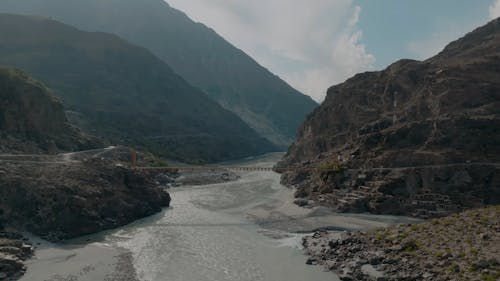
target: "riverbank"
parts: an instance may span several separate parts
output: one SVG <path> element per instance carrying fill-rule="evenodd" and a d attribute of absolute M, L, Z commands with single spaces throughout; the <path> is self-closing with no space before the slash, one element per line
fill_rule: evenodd
<path fill-rule="evenodd" d="M 169 206 L 171 198 L 167 191 L 155 181 L 156 174 L 143 173 L 126 167 L 130 157 L 129 149 L 124 147 L 109 147 L 109 148 L 53 155 L 2 155 L 0 170 L 0 229 L 4 226 L 9 229 L 28 232 L 50 241 L 61 241 L 119 227 L 159 212 L 165 207 Z M 0 274 L 9 275 L 11 279 L 19 278 L 26 269 L 23 263 L 30 257 L 24 252 L 27 248 L 20 242 L 25 241 L 21 238 L 6 240 L 0 234 Z M 40 256 L 36 247 L 35 260 Z M 163 177 L 174 177 L 169 174 L 164 174 Z M 146 157 L 141 157 L 146 161 L 151 161 Z"/>
<path fill-rule="evenodd" d="M 407 217 L 391 216 L 385 216 L 365 214 L 358 214 L 338 213 L 329 208 L 318 206 L 307 208 L 300 207 L 294 203 L 295 200 L 293 196 L 294 190 L 286 188 L 283 188 L 278 191 L 264 203 L 254 206 L 246 212 L 249 219 L 265 229 L 293 233 L 311 233 L 320 230 L 328 230 L 338 232 L 364 230 L 382 227 L 387 227 L 391 225 L 402 223 L 420 222 L 422 220 Z"/>
<path fill-rule="evenodd" d="M 337 233 L 317 232 L 313 235 L 303 238 L 303 244 L 309 257 L 308 264 L 319 265 L 338 274 L 342 280 L 427 280 L 432 281 L 459 280 L 467 281 L 472 280 L 494 281 L 500 277 L 500 206 L 468 211 L 443 218 L 430 220 L 420 224 L 406 224 L 360 232 L 345 233 L 341 236 Z"/>
<path fill-rule="evenodd" d="M 173 199 L 169 207 L 154 215 L 106 232 L 69 241 L 65 244 L 37 244 L 36 257 L 27 263 L 28 269 L 22 281 L 35 280 L 66 281 L 110 280 L 115 281 L 123 280 L 160 281 L 168 280 L 185 281 L 236 281 L 301 281 L 306 280 L 327 281 L 338 280 L 335 274 L 324 272 L 322 268 L 308 266 L 300 242 L 304 235 L 319 228 L 339 230 L 356 230 L 387 226 L 397 223 L 406 223 L 414 220 L 401 217 L 337 214 L 321 207 L 305 209 L 293 204 L 293 191 L 281 185 L 279 175 L 274 172 L 237 172 L 239 180 L 200 186 L 186 186 L 168 189 Z M 282 154 L 271 154 L 235 164 L 239 166 L 246 165 L 265 167 L 272 167 Z M 125 271 L 128 277 L 118 274 Z"/>
<path fill-rule="evenodd" d="M 43 281 L 95 281 L 99 280 L 106 281 L 139 281 L 134 268 L 132 256 L 130 252 L 124 249 L 98 242 L 77 243 L 65 244 L 55 244 L 32 237 L 30 238 L 37 243 L 36 255 L 31 259 L 26 262 L 27 268 L 26 274 L 19 281 L 45 280 Z"/>

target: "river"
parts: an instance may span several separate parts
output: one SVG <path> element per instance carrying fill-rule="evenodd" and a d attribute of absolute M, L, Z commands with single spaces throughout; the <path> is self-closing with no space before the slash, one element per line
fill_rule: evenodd
<path fill-rule="evenodd" d="M 279 184 L 279 174 L 267 172 L 240 172 L 240 180 L 228 183 L 191 187 L 176 188 L 169 191 L 172 197 L 171 207 L 161 213 L 119 229 L 73 241 L 71 245 L 57 245 L 42 243 L 37 253 L 37 259 L 28 264 L 28 272 L 22 280 L 118 280 L 126 276 L 133 280 L 129 273 L 123 273 L 123 260 L 120 267 L 118 257 L 128 255 L 139 280 L 146 281 L 273 281 L 339 280 L 333 273 L 324 271 L 319 267 L 305 265 L 307 258 L 300 247 L 301 233 L 322 226 L 355 229 L 383 226 L 407 220 L 403 218 L 383 216 L 355 215 L 339 215 L 320 208 L 308 210 L 293 205 L 292 191 Z M 283 154 L 270 154 L 238 162 L 233 164 L 266 167 L 272 167 Z M 29 279 L 35 276 L 41 279 Z"/>

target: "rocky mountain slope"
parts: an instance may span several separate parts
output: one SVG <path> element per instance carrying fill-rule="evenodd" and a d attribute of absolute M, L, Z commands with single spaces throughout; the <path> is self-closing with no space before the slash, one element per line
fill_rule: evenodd
<path fill-rule="evenodd" d="M 6 229 L 32 233 L 48 240 L 53 241 L 72 238 L 118 227 L 158 212 L 170 204 L 170 196 L 165 189 L 166 184 L 174 181 L 176 173 L 148 173 L 127 168 L 130 161 L 130 150 L 125 147 L 109 147 L 104 149 L 96 149 L 69 153 L 46 155 L 0 155 L 0 226 L 0 230 Z M 33 256 L 33 249 L 27 240 L 17 233 L 0 231 L 0 280 L 18 280 L 27 269 L 23 262 Z M 140 153 L 138 164 L 142 166 L 150 166 L 158 160 L 150 155 Z"/>
<path fill-rule="evenodd" d="M 19 230 L 24 230 L 52 241 L 72 238 L 121 226 L 158 212 L 164 207 L 168 207 L 171 199 L 165 189 L 156 179 L 158 173 L 147 173 L 127 168 L 130 160 L 130 151 L 123 147 L 112 148 L 48 156 L 42 155 L 28 159 L 16 159 L 19 161 L 4 161 L 0 167 L 0 223 Z M 162 180 L 171 176 L 163 174 Z"/>
<path fill-rule="evenodd" d="M 0 64 L 21 68 L 48 85 L 61 100 L 68 111 L 68 118 L 87 131 L 93 132 L 115 143 L 124 143 L 133 145 L 167 157 L 193 162 L 217 161 L 227 159 L 239 158 L 275 150 L 275 146 L 261 137 L 234 114 L 226 110 L 209 98 L 204 93 L 188 84 L 162 61 L 143 48 L 132 45 L 111 34 L 84 32 L 56 21 L 39 17 L 0 14 Z"/>
<path fill-rule="evenodd" d="M 322 167 L 332 171 L 313 174 L 288 173 L 283 175 L 283 183 L 300 186 L 296 196 L 310 198 L 343 211 L 369 211 L 377 213 L 405 214 L 425 217 L 439 215 L 465 208 L 500 203 L 500 165 L 500 134 L 500 20 L 497 19 L 447 46 L 441 53 L 425 61 L 401 60 L 382 71 L 358 74 L 344 83 L 330 88 L 325 102 L 309 116 L 298 132 L 297 140 L 290 148 L 280 165 L 294 166 Z"/>
<path fill-rule="evenodd" d="M 319 232 L 302 240 L 306 250 L 312 257 L 308 260 L 308 264 L 318 264 L 339 274 L 341 280 L 427 280 L 431 281 L 450 280 L 468 281 L 473 280 L 493 281 L 500 279 L 500 206 L 469 211 L 444 218 L 436 219 L 420 224 L 402 225 L 363 232 L 346 233 L 339 239 L 337 234 L 331 234 L 324 232 Z"/>
<path fill-rule="evenodd" d="M 62 105 L 56 98 L 49 89 L 39 82 L 34 80 L 20 70 L 0 66 L 0 153 L 30 152 L 34 153 L 53 152 L 60 150 L 79 150 L 91 148 L 100 145 L 99 141 L 82 133 L 75 127 L 69 124 Z"/>
<path fill-rule="evenodd" d="M 317 105 L 312 99 L 303 95 L 264 68 L 243 52 L 233 46 L 212 30 L 202 24 L 194 22 L 183 13 L 170 7 L 164 0 L 85 0 L 1 0 L 0 11 L 13 13 L 34 14 L 52 17 L 65 23 L 90 31 L 103 31 L 117 34 L 133 43 L 147 48 L 170 65 L 173 69 L 190 83 L 203 91 L 226 108 L 234 112 L 261 135 L 284 148 L 293 140 L 297 128 L 304 119 Z"/>
<path fill-rule="evenodd" d="M 0 67 L 0 276 L 0 280 L 18 280 L 27 269 L 23 262 L 32 256 L 33 250 L 29 242 L 18 234 L 3 231 L 4 227 L 21 231 L 28 231 L 50 240 L 66 239 L 120 226 L 160 211 L 170 203 L 170 197 L 162 185 L 172 181 L 175 175 L 167 174 L 144 173 L 126 168 L 130 160 L 130 152 L 128 148 L 114 148 L 87 150 L 83 152 L 56 154 L 60 151 L 74 151 L 103 145 L 101 142 L 84 134 L 68 123 L 62 104 L 58 100 L 43 84 L 31 78 L 22 71 L 10 68 Z M 141 155 L 139 165 L 151 166 L 158 161 L 154 157 Z"/>

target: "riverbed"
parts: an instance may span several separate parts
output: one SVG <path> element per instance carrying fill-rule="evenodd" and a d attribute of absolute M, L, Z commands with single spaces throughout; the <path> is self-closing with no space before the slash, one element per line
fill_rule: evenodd
<path fill-rule="evenodd" d="M 186 186 L 169 190 L 172 197 L 171 207 L 156 215 L 119 229 L 75 240 L 63 245 L 57 245 L 40 242 L 36 258 L 28 262 L 28 271 L 22 280 L 76 281 L 98 280 L 115 281 L 123 280 L 160 281 L 268 281 L 339 280 L 333 273 L 323 271 L 320 267 L 308 266 L 300 244 L 302 236 L 316 229 L 326 227 L 340 231 L 381 227 L 396 223 L 411 221 L 406 218 L 383 216 L 336 214 L 325 208 L 304 209 L 293 205 L 293 191 L 279 184 L 279 174 L 268 172 L 241 172 L 237 181 L 227 183 L 198 186 Z M 227 164 L 272 167 L 283 154 L 275 153 Z"/>

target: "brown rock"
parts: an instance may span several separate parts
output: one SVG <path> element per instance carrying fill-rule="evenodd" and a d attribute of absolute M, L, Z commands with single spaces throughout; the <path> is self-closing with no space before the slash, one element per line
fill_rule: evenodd
<path fill-rule="evenodd" d="M 26 230 L 50 240 L 67 239 L 125 225 L 135 220 L 157 213 L 164 207 L 169 206 L 170 196 L 166 191 L 155 184 L 150 175 L 117 166 L 106 160 L 92 158 L 76 165 L 62 165 L 56 169 L 50 166 L 33 169 L 23 166 L 10 166 L 8 174 L 0 175 L 0 201 L 3 211 L 0 215 L 0 219 L 15 227 Z M 5 243 L 0 238 L 0 246 Z"/>
<path fill-rule="evenodd" d="M 498 111 L 500 100 L 500 83 L 498 70 L 500 66 L 500 18 L 450 44 L 439 54 L 425 61 L 401 60 L 382 71 L 358 74 L 344 83 L 330 88 L 326 100 L 307 119 L 299 130 L 297 139 L 279 166 L 300 166 L 329 168 L 308 177 L 299 177 L 292 173 L 285 173 L 282 178 L 284 184 L 301 186 L 299 195 L 317 200 L 327 191 L 332 195 L 332 200 L 320 204 L 333 206 L 344 212 L 371 212 L 379 214 L 410 215 L 424 218 L 441 216 L 464 209 L 480 207 L 486 204 L 500 204 L 500 167 L 492 163 L 500 163 L 500 133 L 500 115 Z M 390 168 L 384 171 L 375 168 Z"/>

